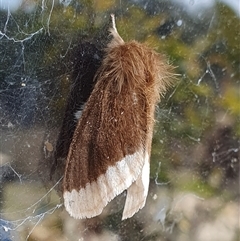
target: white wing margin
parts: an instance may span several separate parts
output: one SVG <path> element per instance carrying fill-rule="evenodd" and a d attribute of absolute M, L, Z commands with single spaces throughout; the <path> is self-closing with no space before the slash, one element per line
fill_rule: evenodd
<path fill-rule="evenodd" d="M 144 156 L 144 151 L 142 149 L 133 154 L 125 156 L 122 160 L 117 162 L 114 166 L 110 166 L 105 173 L 98 177 L 98 179 L 94 182 L 87 184 L 85 188 L 81 188 L 79 191 L 74 189 L 71 191 L 65 191 L 63 195 L 66 209 L 72 217 L 80 219 L 85 218 L 90 218 L 98 215 L 102 213 L 104 207 L 114 198 L 125 190 L 129 188 L 126 201 L 124 218 L 127 218 L 133 215 L 137 211 L 144 206 L 147 194 L 149 178 L 149 162 L 148 157 Z"/>
<path fill-rule="evenodd" d="M 127 196 L 124 208 L 122 219 L 123 220 L 131 217 L 137 212 L 145 206 L 146 199 L 148 194 L 150 174 L 150 168 L 149 155 L 146 153 L 144 161 L 144 165 L 142 169 L 140 174 L 135 182 L 133 182 L 131 186 L 127 189 Z"/>

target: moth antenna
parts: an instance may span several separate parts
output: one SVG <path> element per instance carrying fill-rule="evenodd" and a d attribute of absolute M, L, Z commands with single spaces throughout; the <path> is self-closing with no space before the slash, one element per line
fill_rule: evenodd
<path fill-rule="evenodd" d="M 109 15 L 111 16 L 112 23 L 112 27 L 115 32 L 118 33 L 116 26 L 115 17 L 115 15 L 113 14 Z"/>
<path fill-rule="evenodd" d="M 113 14 L 111 14 L 112 26 L 109 31 L 110 31 L 110 32 L 113 37 L 113 39 L 108 46 L 110 48 L 112 48 L 116 46 L 124 44 L 124 41 L 120 36 L 117 30 L 115 20 L 115 15 Z"/>

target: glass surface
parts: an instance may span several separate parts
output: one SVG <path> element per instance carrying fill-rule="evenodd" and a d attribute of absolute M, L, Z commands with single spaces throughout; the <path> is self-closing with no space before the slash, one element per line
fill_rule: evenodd
<path fill-rule="evenodd" d="M 7 241 L 29 240 L 42 241 L 117 240 L 130 241 L 238 241 L 240 236 L 239 212 L 239 170 L 240 102 L 239 98 L 240 34 L 240 1 L 205 1 L 189 0 L 181 1 L 109 0 L 105 1 L 89 0 L 61 0 L 57 1 L 17 0 L 11 1 L 1 0 L 0 6 L 0 240 Z M 79 66 L 81 55 L 90 58 L 96 53 L 86 42 L 96 46 L 101 61 L 103 48 L 106 47 L 108 19 L 111 13 L 115 13 L 118 32 L 125 41 L 136 40 L 147 45 L 166 56 L 175 69 L 177 77 L 157 107 L 151 157 L 151 177 L 148 197 L 145 207 L 131 218 L 121 222 L 121 217 L 125 199 L 125 192 L 110 203 L 101 215 L 89 220 L 76 220 L 70 217 L 63 206 L 60 189 L 64 170 L 60 168 L 56 174 L 50 179 L 51 168 L 57 141 L 63 120 L 71 83 L 89 66 Z"/>

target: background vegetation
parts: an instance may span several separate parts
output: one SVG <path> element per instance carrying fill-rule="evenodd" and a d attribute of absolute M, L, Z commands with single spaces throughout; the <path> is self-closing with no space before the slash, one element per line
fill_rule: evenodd
<path fill-rule="evenodd" d="M 0 117 L 1 129 L 0 152 L 1 170 L 0 174 L 1 188 L 1 225 L 8 228 L 1 234 L 14 240 L 145 240 L 157 240 L 236 241 L 239 237 L 239 146 L 240 127 L 239 123 L 240 111 L 239 91 L 240 41 L 240 26 L 239 17 L 232 10 L 222 3 L 218 3 L 209 9 L 192 16 L 181 6 L 168 1 L 109 1 L 78 0 L 66 1 L 47 1 L 24 1 L 16 11 L 0 10 Z M 121 222 L 123 196 L 111 203 L 104 214 L 97 218 L 87 221 L 78 221 L 71 219 L 58 205 L 62 202 L 52 188 L 54 184 L 44 188 L 49 179 L 49 166 L 47 162 L 52 154 L 63 116 L 76 58 L 74 54 L 82 41 L 91 41 L 101 45 L 108 18 L 111 12 L 115 12 L 118 31 L 125 41 L 133 39 L 145 43 L 168 57 L 170 63 L 175 66 L 178 77 L 173 86 L 162 100 L 157 109 L 151 161 L 151 180 L 149 196 L 146 207 L 131 219 Z"/>

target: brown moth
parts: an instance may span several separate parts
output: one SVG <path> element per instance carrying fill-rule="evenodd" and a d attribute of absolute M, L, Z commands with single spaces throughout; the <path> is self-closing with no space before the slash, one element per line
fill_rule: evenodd
<path fill-rule="evenodd" d="M 68 154 L 63 183 L 63 196 L 66 209 L 73 218 L 89 218 L 99 215 L 110 201 L 125 190 L 128 190 L 122 219 L 129 218 L 145 205 L 149 184 L 150 156 L 154 122 L 154 111 L 157 103 L 169 84 L 172 76 L 171 69 L 163 57 L 143 44 L 133 41 L 125 43 L 119 35 L 115 26 L 114 16 L 111 14 L 113 26 L 109 31 L 113 38 L 108 45 L 103 61 L 95 77 L 96 84 L 88 100 L 85 105 L 75 130 Z"/>

